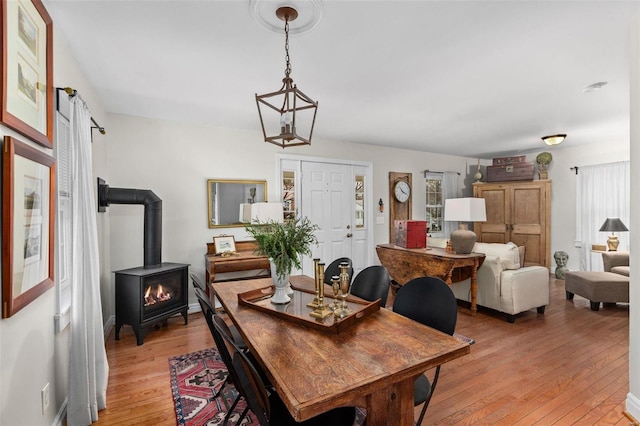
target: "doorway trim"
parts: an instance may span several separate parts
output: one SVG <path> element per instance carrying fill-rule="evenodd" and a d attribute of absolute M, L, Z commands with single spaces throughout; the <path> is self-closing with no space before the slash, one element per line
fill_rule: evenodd
<path fill-rule="evenodd" d="M 296 164 L 296 200 L 300 200 L 300 181 L 301 166 L 302 162 L 323 163 L 356 167 L 360 167 L 365 169 L 365 182 L 368 182 L 365 188 L 365 229 L 367 241 L 367 249 L 364 255 L 366 266 L 373 265 L 374 253 L 374 225 L 373 178 L 373 162 L 310 156 L 290 154 L 276 154 L 276 174 L 275 178 L 277 199 L 282 198 L 282 179 L 283 163 L 287 162 Z M 355 209 L 352 215 L 355 218 Z"/>

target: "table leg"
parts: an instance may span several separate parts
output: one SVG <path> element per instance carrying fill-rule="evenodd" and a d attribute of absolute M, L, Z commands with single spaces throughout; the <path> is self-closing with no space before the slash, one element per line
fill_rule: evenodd
<path fill-rule="evenodd" d="M 367 413 L 366 420 L 367 426 L 414 426 L 414 413 L 413 396 L 414 378 L 408 378 L 401 382 L 395 383 L 385 388 L 375 392 L 367 396 Z"/>
<path fill-rule="evenodd" d="M 472 268 L 471 281 L 470 280 L 471 302 L 471 312 L 472 316 L 475 316 L 477 311 L 477 278 L 478 264 L 478 260 L 476 259 Z"/>
<path fill-rule="evenodd" d="M 444 278 L 444 280 L 450 287 L 453 282 L 452 281 L 452 275 L 453 271 L 455 268 L 455 263 L 452 259 L 450 262 L 449 260 L 449 267 L 446 274 Z"/>

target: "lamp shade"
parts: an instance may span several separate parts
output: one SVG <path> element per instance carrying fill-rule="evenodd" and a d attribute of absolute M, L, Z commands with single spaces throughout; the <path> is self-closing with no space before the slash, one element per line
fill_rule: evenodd
<path fill-rule="evenodd" d="M 471 198 L 461 198 L 445 199 L 444 218 L 445 221 L 476 222 L 482 222 L 486 221 L 486 213 L 485 198 Z"/>
<path fill-rule="evenodd" d="M 275 222 L 282 223 L 284 219 L 283 216 L 283 204 L 278 202 L 259 202 L 255 203 L 244 203 L 240 205 L 240 218 L 243 223 L 254 223 L 258 222 L 260 223 Z"/>
<path fill-rule="evenodd" d="M 486 210 L 484 198 L 458 198 L 454 199 L 445 199 L 444 221 L 474 222 L 481 222 L 486 221 Z M 452 232 L 450 238 L 454 251 L 458 254 L 469 254 L 473 250 L 477 237 L 473 231 L 467 229 L 467 223 L 461 223 L 459 229 Z"/>
<path fill-rule="evenodd" d="M 599 231 L 604 232 L 621 232 L 628 231 L 628 228 L 624 224 L 619 218 L 607 218 L 599 230 Z"/>

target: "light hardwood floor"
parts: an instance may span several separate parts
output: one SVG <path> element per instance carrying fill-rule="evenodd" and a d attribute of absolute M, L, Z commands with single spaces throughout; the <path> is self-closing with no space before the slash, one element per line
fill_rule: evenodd
<path fill-rule="evenodd" d="M 565 300 L 564 281 L 551 279 L 551 302 L 543 316 L 532 310 L 517 318 L 514 324 L 507 323 L 501 314 L 481 308 L 476 317 L 471 317 L 465 307 L 460 307 L 456 332 L 476 339 L 470 354 L 443 366 L 438 384 L 423 424 L 490 425 L 631 425 L 623 414 L 625 399 L 628 392 L 629 308 L 626 304 L 608 305 L 597 312 L 590 311 L 588 300 L 576 296 L 573 301 Z M 106 343 L 110 370 L 106 409 L 100 412 L 98 425 L 175 425 L 175 418 L 169 380 L 168 357 L 212 347 L 213 341 L 201 313 L 189 315 L 189 324 L 184 326 L 182 317 L 170 318 L 166 327 L 150 330 L 141 346 L 137 346 L 132 330 L 126 325 L 121 332 L 121 340 L 115 341 L 112 332 Z"/>

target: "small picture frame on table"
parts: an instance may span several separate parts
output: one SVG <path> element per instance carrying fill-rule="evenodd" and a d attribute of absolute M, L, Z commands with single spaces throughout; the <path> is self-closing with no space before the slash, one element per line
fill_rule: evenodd
<path fill-rule="evenodd" d="M 54 286 L 54 238 L 55 198 L 55 162 L 54 158 L 31 146 L 9 137 L 4 137 L 3 145 L 2 236 L 3 245 L 2 256 L 2 318 L 8 318 L 33 301 L 46 291 Z"/>
<path fill-rule="evenodd" d="M 221 255 L 233 253 L 236 251 L 235 245 L 235 241 L 234 236 L 230 235 L 225 235 L 221 236 L 215 236 L 213 237 L 215 252 L 216 255 Z"/>
<path fill-rule="evenodd" d="M 2 74 L 0 122 L 20 133 L 35 142 L 48 148 L 53 148 L 53 37 L 52 20 L 41 0 L 24 0 L 4 1 L 0 2 L 0 24 L 2 25 L 0 37 L 3 53 L 0 57 L 0 67 Z"/>

